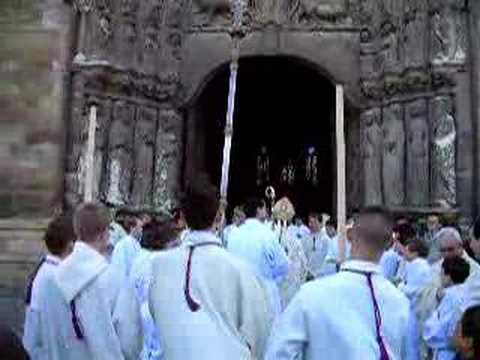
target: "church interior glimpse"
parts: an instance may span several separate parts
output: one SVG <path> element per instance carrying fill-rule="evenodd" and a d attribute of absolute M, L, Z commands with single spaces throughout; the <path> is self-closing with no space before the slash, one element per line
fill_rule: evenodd
<path fill-rule="evenodd" d="M 262 196 L 269 185 L 275 188 L 278 198 L 287 195 L 295 205 L 298 214 L 304 216 L 310 211 L 332 211 L 334 207 L 335 173 L 335 88 L 331 82 L 309 66 L 287 58 L 265 57 L 241 59 L 237 89 L 228 201 L 231 206 L 237 205 L 253 194 Z M 194 156 L 200 164 L 195 173 L 205 171 L 218 186 L 220 182 L 227 100 L 229 69 L 227 64 L 215 74 L 202 91 L 192 108 L 195 113 L 195 140 L 187 156 L 187 165 L 189 155 Z"/>

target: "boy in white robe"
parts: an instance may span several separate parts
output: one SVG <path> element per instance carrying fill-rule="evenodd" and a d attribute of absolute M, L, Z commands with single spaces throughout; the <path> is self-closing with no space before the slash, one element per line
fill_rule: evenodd
<path fill-rule="evenodd" d="M 456 356 L 456 350 L 451 346 L 449 334 L 451 328 L 456 326 L 455 319 L 455 314 L 464 302 L 465 294 L 463 283 L 469 275 L 469 266 L 467 262 L 460 257 L 449 258 L 444 260 L 442 266 L 442 273 L 443 297 L 438 308 L 432 314 L 424 325 L 423 336 L 428 347 L 433 350 L 433 360 L 454 360 Z"/>
<path fill-rule="evenodd" d="M 320 223 L 319 215 L 315 213 L 310 213 L 308 219 L 310 233 L 306 236 L 303 237 L 303 247 L 308 260 L 310 275 L 313 278 L 318 278 L 327 274 L 336 272 L 336 262 L 330 265 L 331 270 L 333 266 L 333 271 L 329 271 L 329 266 L 326 262 L 327 255 L 329 254 L 331 245 L 331 240 L 326 231 L 326 222 L 327 220 L 323 215 Z"/>
<path fill-rule="evenodd" d="M 272 306 L 275 316 L 281 313 L 282 309 L 282 302 L 279 289 L 279 285 L 285 278 L 289 270 L 288 259 L 286 254 L 273 230 L 264 224 L 267 214 L 266 205 L 264 201 L 256 199 L 251 199 L 245 204 L 244 209 L 247 219 L 243 225 L 230 236 L 227 249 L 232 254 L 249 264 L 256 273 L 264 282 L 269 292 Z"/>
<path fill-rule="evenodd" d="M 55 271 L 62 260 L 72 252 L 75 239 L 75 234 L 73 228 L 73 217 L 68 215 L 64 215 L 56 218 L 50 222 L 46 231 L 44 239 L 48 253 L 42 260 L 34 271 L 27 287 L 25 323 L 24 328 L 23 343 L 31 358 L 34 359 L 47 359 L 45 346 L 42 342 L 40 329 L 39 296 L 40 289 L 44 287 L 45 278 Z"/>
<path fill-rule="evenodd" d="M 139 220 L 136 217 L 132 216 L 125 219 L 126 226 L 129 230 L 128 234 L 121 239 L 115 246 L 111 258 L 111 264 L 114 266 L 127 277 L 129 276 L 131 269 L 133 263 L 141 248 L 141 246 L 137 238 L 133 236 L 134 230 L 138 228 L 139 224 Z M 137 229 L 137 233 L 139 232 Z"/>
<path fill-rule="evenodd" d="M 144 338 L 141 360 L 159 360 L 163 358 L 163 352 L 160 343 L 160 336 L 155 324 L 149 308 L 149 297 L 150 289 L 153 278 L 152 263 L 159 251 L 165 250 L 176 243 L 180 230 L 173 222 L 167 221 L 164 223 L 153 221 L 146 225 L 143 232 L 142 247 L 133 264 L 130 275 L 130 280 L 134 287 L 137 298 L 139 302 L 143 328 Z"/>
<path fill-rule="evenodd" d="M 265 345 L 272 319 L 267 293 L 249 266 L 226 251 L 222 246 L 221 241 L 214 233 L 218 219 L 217 214 L 219 203 L 216 191 L 211 185 L 196 184 L 187 189 L 185 199 L 184 212 L 190 230 L 186 236 L 185 245 L 158 254 L 153 263 L 153 280 L 150 293 L 150 309 L 158 329 L 165 360 L 234 360 L 263 359 Z"/>
<path fill-rule="evenodd" d="M 265 360 L 319 360 L 323 359 L 336 360 L 384 360 L 388 359 L 395 360 L 415 358 L 416 349 L 408 347 L 413 320 L 407 298 L 381 275 L 377 263 L 382 253 L 389 245 L 391 237 L 391 227 L 389 219 L 381 209 L 372 208 L 364 210 L 354 228 L 352 239 L 352 260 L 343 264 L 338 274 L 307 283 L 296 296 L 274 326 Z"/>
<path fill-rule="evenodd" d="M 74 225 L 77 238 L 72 254 L 61 263 L 55 273 L 45 279 L 45 286 L 41 289 L 40 318 L 43 341 L 47 349 L 47 359 L 52 360 L 120 360 L 125 359 L 137 360 L 141 350 L 142 334 L 139 306 L 133 290 L 129 285 L 127 279 L 114 268 L 109 265 L 104 256 L 107 252 L 109 240 L 109 216 L 105 208 L 100 205 L 87 203 L 79 206 L 74 215 Z"/>
<path fill-rule="evenodd" d="M 432 274 L 430 265 L 426 259 L 429 252 L 428 248 L 422 240 L 416 238 L 407 244 L 405 253 L 404 255 L 407 262 L 405 269 L 405 277 L 404 282 L 400 283 L 399 287 L 406 295 L 414 304 L 421 292 L 431 280 Z"/>

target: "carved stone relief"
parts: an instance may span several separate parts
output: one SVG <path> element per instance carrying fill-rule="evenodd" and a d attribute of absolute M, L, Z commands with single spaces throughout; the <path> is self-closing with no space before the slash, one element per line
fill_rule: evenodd
<path fill-rule="evenodd" d="M 137 118 L 135 132 L 135 149 L 134 153 L 135 161 L 135 174 L 133 180 L 132 196 L 131 199 L 132 205 L 136 207 L 151 206 L 152 202 L 152 189 L 154 165 L 155 135 L 157 124 L 157 113 L 156 109 L 145 107 L 140 107 L 137 111 Z"/>
<path fill-rule="evenodd" d="M 113 106 L 113 116 L 109 134 L 108 160 L 107 197 L 108 202 L 115 205 L 130 205 L 130 189 L 132 181 L 133 157 L 132 159 L 133 147 L 133 135 L 135 112 L 135 107 L 131 104 L 124 101 L 117 101 Z"/>
<path fill-rule="evenodd" d="M 361 120 L 363 131 L 362 145 L 364 158 L 364 171 L 365 179 L 364 181 L 365 189 L 364 193 L 366 205 L 383 205 L 382 186 L 382 164 L 383 142 L 382 118 L 380 109 L 376 108 L 364 112 L 361 116 Z"/>
<path fill-rule="evenodd" d="M 434 4 L 431 17 L 431 31 L 432 45 L 431 43 L 432 60 L 434 64 L 451 63 L 464 63 L 466 59 L 467 38 L 468 34 L 467 29 L 467 14 L 465 11 L 465 0 L 437 0 Z"/>
<path fill-rule="evenodd" d="M 193 24 L 198 26 L 217 25 L 225 25 L 229 23 L 230 19 L 230 0 L 193 0 Z"/>
<path fill-rule="evenodd" d="M 182 146 L 183 120 L 180 114 L 175 109 L 164 109 L 159 111 L 159 123 L 156 138 L 155 182 L 154 189 L 154 204 L 157 208 L 170 209 L 174 206 L 180 189 L 181 179 L 181 172 L 183 147 Z"/>
<path fill-rule="evenodd" d="M 427 103 L 425 99 L 419 99 L 407 104 L 405 118 L 407 137 L 407 167 L 406 176 L 407 204 L 413 207 L 425 207 L 429 205 L 429 127 L 427 117 Z"/>
<path fill-rule="evenodd" d="M 404 205 L 405 197 L 405 141 L 405 133 L 403 112 L 403 108 L 401 104 L 393 104 L 386 106 L 383 110 L 383 164 L 382 169 L 383 189 L 385 205 L 398 207 Z"/>
<path fill-rule="evenodd" d="M 347 16 L 347 0 L 299 0 L 297 5 L 291 10 L 292 14 L 291 16 L 293 21 L 297 23 L 302 23 L 313 24 L 326 21 L 334 21 L 340 18 Z"/>
<path fill-rule="evenodd" d="M 447 204 L 450 206 L 456 206 L 456 129 L 452 98 L 449 96 L 438 96 L 431 101 L 431 117 L 430 115 L 433 136 L 432 143 L 432 199 L 434 204 Z"/>
<path fill-rule="evenodd" d="M 427 34 L 427 11 L 428 3 L 424 0 L 405 0 L 404 36 L 404 44 L 405 64 L 406 68 L 423 68 L 426 64 Z"/>

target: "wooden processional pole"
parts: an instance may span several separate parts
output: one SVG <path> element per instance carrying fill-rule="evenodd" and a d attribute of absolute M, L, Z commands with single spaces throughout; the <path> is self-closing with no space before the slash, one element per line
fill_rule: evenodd
<path fill-rule="evenodd" d="M 226 119 L 224 147 L 223 154 L 222 173 L 220 189 L 220 193 L 223 206 L 225 211 L 227 202 L 229 178 L 230 165 L 231 149 L 233 133 L 233 126 L 235 106 L 236 87 L 238 74 L 240 51 L 240 42 L 243 36 L 242 26 L 244 13 L 246 8 L 245 0 L 232 0 L 233 25 L 232 28 L 232 56 L 230 66 L 229 91 L 228 96 L 228 106 Z"/>
<path fill-rule="evenodd" d="M 346 251 L 346 230 L 345 226 L 347 221 L 346 216 L 346 151 L 344 127 L 344 89 L 342 85 L 336 85 L 336 131 L 337 175 L 337 217 L 339 246 L 340 262 L 345 261 Z"/>
<path fill-rule="evenodd" d="M 97 123 L 97 106 L 91 106 L 90 110 L 88 128 L 88 138 L 87 142 L 86 163 L 84 195 L 84 202 L 90 202 L 94 200 L 94 196 L 93 192 L 94 186 L 95 156 L 95 139 Z"/>

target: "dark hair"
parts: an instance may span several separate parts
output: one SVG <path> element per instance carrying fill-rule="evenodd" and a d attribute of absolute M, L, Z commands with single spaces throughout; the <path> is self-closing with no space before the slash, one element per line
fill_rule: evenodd
<path fill-rule="evenodd" d="M 476 219 L 473 226 L 473 233 L 475 240 L 480 241 L 480 217 Z"/>
<path fill-rule="evenodd" d="M 394 227 L 393 231 L 398 234 L 398 239 L 399 243 L 405 246 L 406 245 L 414 239 L 416 235 L 416 231 L 408 220 L 403 219 L 398 221 Z"/>
<path fill-rule="evenodd" d="M 77 207 L 73 218 L 75 232 L 78 238 L 87 243 L 95 239 L 95 237 L 108 230 L 110 219 L 108 211 L 106 207 L 99 203 L 83 203 Z"/>
<path fill-rule="evenodd" d="M 51 221 L 48 226 L 44 236 L 44 240 L 47 248 L 49 252 L 53 255 L 59 256 L 63 254 L 70 244 L 75 241 L 76 237 L 73 224 L 73 217 L 70 215 L 60 215 Z"/>
<path fill-rule="evenodd" d="M 175 242 L 180 233 L 180 229 L 176 225 L 176 224 L 173 220 L 167 221 L 162 222 L 157 220 L 152 220 L 150 223 L 146 224 L 143 230 L 142 242 L 141 243 L 144 248 L 151 250 L 162 250 L 166 248 L 169 244 Z"/>
<path fill-rule="evenodd" d="M 319 213 L 315 212 L 310 212 L 308 215 L 309 220 L 311 218 L 316 218 L 314 219 L 320 220 L 321 218 Z"/>
<path fill-rule="evenodd" d="M 463 258 L 458 256 L 456 256 L 449 258 L 445 258 L 442 263 L 442 268 L 445 274 L 449 276 L 452 280 L 454 284 L 462 284 L 469 277 L 470 273 L 470 266 Z"/>
<path fill-rule="evenodd" d="M 206 181 L 199 181 L 189 186 L 185 193 L 183 208 L 184 217 L 189 227 L 194 230 L 206 230 L 212 226 L 216 218 L 219 208 L 219 198 L 217 190 L 214 186 Z"/>
<path fill-rule="evenodd" d="M 358 220 L 354 228 L 358 236 L 366 243 L 378 250 L 382 250 L 390 243 L 392 236 L 392 222 L 390 213 L 383 208 L 374 206 L 376 207 L 367 207 L 361 210 Z M 365 218 L 376 218 L 381 221 L 372 221 L 365 226 L 362 219 Z"/>
<path fill-rule="evenodd" d="M 246 201 L 243 207 L 244 208 L 244 212 L 247 218 L 253 218 L 257 216 L 257 211 L 262 208 L 266 206 L 265 200 L 253 197 Z"/>
<path fill-rule="evenodd" d="M 28 360 L 29 356 L 22 344 L 22 342 L 14 332 L 7 328 L 3 325 L 0 325 L 0 358 L 6 360 Z"/>
<path fill-rule="evenodd" d="M 407 243 L 407 247 L 410 252 L 414 252 L 418 254 L 419 257 L 423 258 L 427 258 L 429 254 L 429 249 L 427 245 L 424 241 L 419 238 L 416 237 L 412 239 Z"/>
<path fill-rule="evenodd" d="M 137 223 L 137 218 L 133 215 L 125 215 L 125 217 L 124 217 L 120 220 L 118 222 L 123 228 L 127 233 L 129 233 L 136 227 Z"/>
<path fill-rule="evenodd" d="M 480 306 L 475 306 L 467 309 L 464 314 L 462 320 L 462 333 L 465 338 L 469 338 L 473 340 L 474 359 L 480 359 Z"/>

